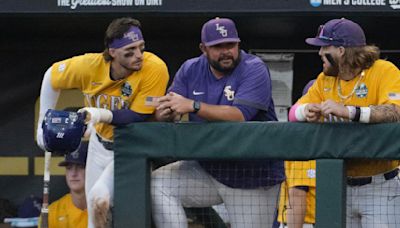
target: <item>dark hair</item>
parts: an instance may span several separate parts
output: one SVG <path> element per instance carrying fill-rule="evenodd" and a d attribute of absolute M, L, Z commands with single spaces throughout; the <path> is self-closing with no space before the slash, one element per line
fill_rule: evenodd
<path fill-rule="evenodd" d="M 364 70 L 369 68 L 373 65 L 375 61 L 379 59 L 380 55 L 380 51 L 378 47 L 374 45 L 365 45 L 367 46 L 355 47 L 346 47 L 345 49 L 345 53 L 341 62 L 342 67 L 340 68 L 344 70 L 344 71 L 351 72 L 351 71 L 359 69 Z"/>
<path fill-rule="evenodd" d="M 109 44 L 113 42 L 114 39 L 118 39 L 123 37 L 124 33 L 128 31 L 130 27 L 134 26 L 140 28 L 141 26 L 140 22 L 137 20 L 132 18 L 126 17 L 122 18 L 114 19 L 109 25 L 105 33 L 104 40 L 104 44 L 105 48 L 103 52 L 103 56 L 106 61 L 110 61 L 113 59 L 109 54 Z"/>

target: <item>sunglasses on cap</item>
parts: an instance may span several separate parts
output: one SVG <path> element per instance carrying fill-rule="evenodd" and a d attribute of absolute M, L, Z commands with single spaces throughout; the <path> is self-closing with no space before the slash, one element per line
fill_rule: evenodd
<path fill-rule="evenodd" d="M 324 31 L 325 25 L 320 25 L 317 32 L 316 38 L 318 38 L 322 40 L 328 41 L 329 42 L 333 44 L 331 45 L 335 45 L 335 43 L 340 45 L 341 44 L 345 41 L 344 40 L 340 38 L 338 38 L 340 39 L 326 36 L 323 35 Z"/>

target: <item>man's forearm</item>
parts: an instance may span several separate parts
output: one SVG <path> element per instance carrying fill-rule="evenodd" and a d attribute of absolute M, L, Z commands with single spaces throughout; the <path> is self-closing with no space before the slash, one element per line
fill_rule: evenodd
<path fill-rule="evenodd" d="M 400 121 L 400 107 L 394 104 L 384 104 L 386 105 L 382 105 L 370 106 L 371 111 L 370 118 L 370 123 L 379 123 L 392 122 L 396 122 Z"/>
<path fill-rule="evenodd" d="M 245 119 L 242 113 L 237 107 L 225 105 L 212 105 L 204 103 L 201 103 L 201 107 L 197 114 L 198 115 L 204 119 L 208 120 L 209 121 L 245 121 Z"/>

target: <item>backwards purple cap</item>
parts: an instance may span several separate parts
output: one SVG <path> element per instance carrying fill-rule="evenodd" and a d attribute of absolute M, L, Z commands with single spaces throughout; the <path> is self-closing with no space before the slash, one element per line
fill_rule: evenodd
<path fill-rule="evenodd" d="M 366 40 L 364 32 L 362 28 L 356 23 L 347 19 L 344 18 L 340 19 L 334 19 L 329 21 L 324 25 L 320 25 L 316 38 L 307 38 L 305 43 L 315 46 L 336 46 L 351 47 L 362 46 L 366 45 Z"/>
<path fill-rule="evenodd" d="M 122 38 L 117 38 L 112 41 L 109 45 L 109 48 L 120 48 L 129 44 L 134 43 L 139 41 L 144 40 L 143 37 L 142 33 L 139 27 L 133 26 L 125 33 L 124 34 Z"/>
<path fill-rule="evenodd" d="M 201 33 L 201 39 L 202 43 L 206 46 L 211 46 L 222 43 L 231 42 L 240 42 L 235 24 L 231 19 L 225 18 L 217 18 L 210 20 L 203 25 Z"/>

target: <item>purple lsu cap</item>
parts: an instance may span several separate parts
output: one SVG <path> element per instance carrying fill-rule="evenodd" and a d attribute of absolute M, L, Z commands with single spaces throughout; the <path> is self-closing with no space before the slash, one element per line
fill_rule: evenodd
<path fill-rule="evenodd" d="M 366 40 L 364 32 L 362 28 L 356 23 L 347 19 L 343 18 L 341 19 L 334 19 L 329 21 L 325 24 L 319 26 L 318 32 L 316 38 L 307 38 L 305 43 L 315 46 L 336 46 L 351 47 L 362 46 L 366 45 Z"/>
<path fill-rule="evenodd" d="M 201 39 L 202 43 L 206 46 L 211 46 L 222 43 L 231 42 L 240 42 L 235 24 L 231 19 L 225 18 L 217 18 L 210 20 L 203 25 L 201 33 Z"/>
<path fill-rule="evenodd" d="M 79 147 L 76 151 L 69 153 L 65 156 L 65 160 L 59 163 L 58 165 L 61 166 L 67 166 L 70 164 L 76 164 L 85 166 L 86 164 L 87 154 L 88 146 L 88 142 L 84 141 L 82 141 Z"/>

